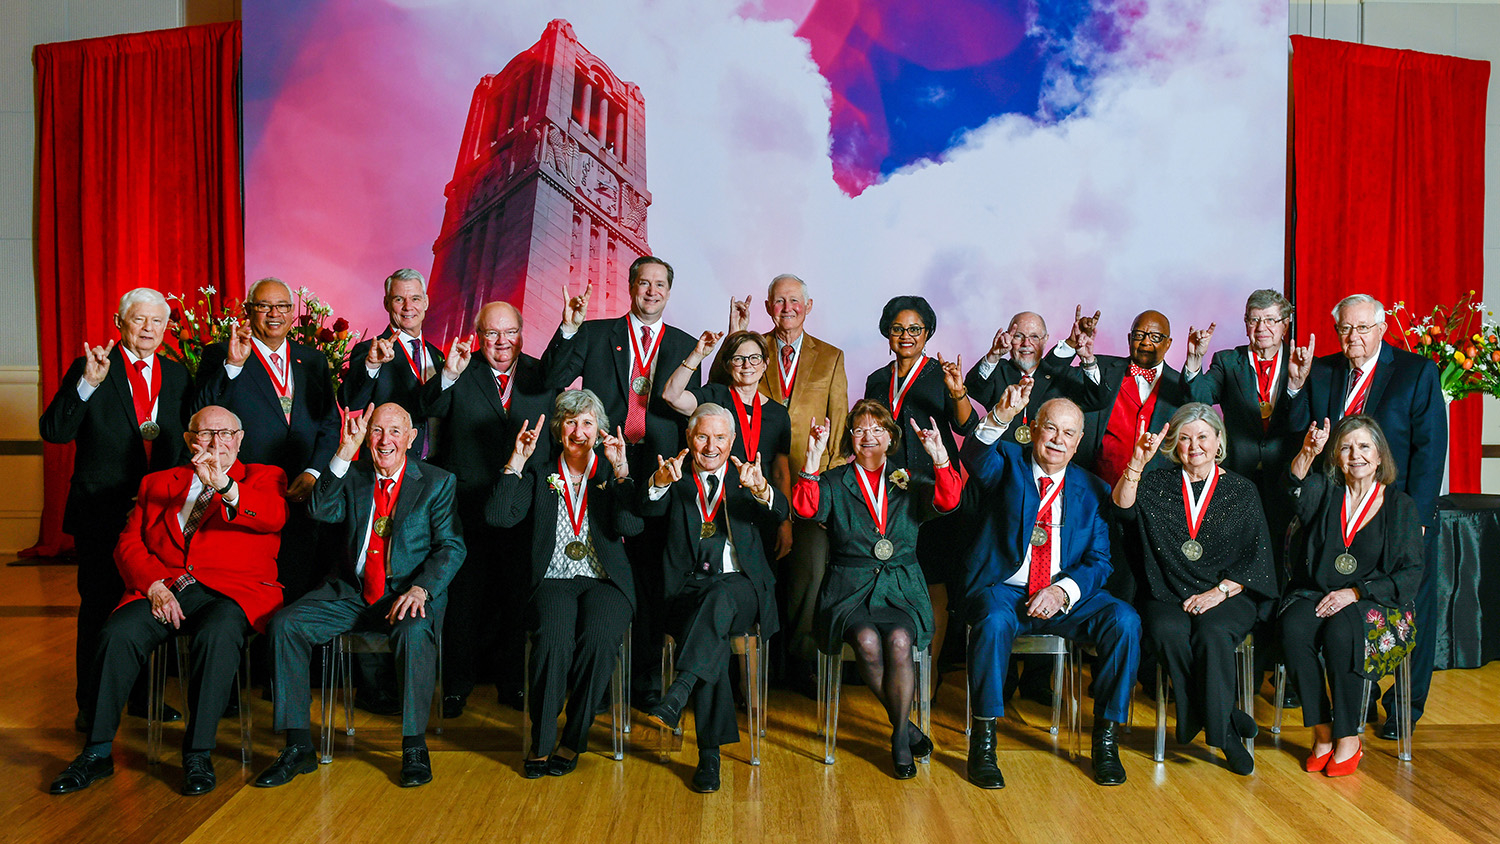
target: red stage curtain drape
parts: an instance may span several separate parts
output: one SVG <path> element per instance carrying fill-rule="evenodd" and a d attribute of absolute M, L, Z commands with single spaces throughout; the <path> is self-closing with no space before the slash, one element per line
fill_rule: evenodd
<path fill-rule="evenodd" d="M 1299 342 L 1316 333 L 1319 354 L 1338 351 L 1330 311 L 1346 294 L 1367 293 L 1390 305 L 1400 300 L 1420 314 L 1438 304 L 1451 305 L 1471 290 L 1483 293 L 1484 129 L 1489 62 L 1292 35 L 1293 161 L 1295 169 L 1295 297 Z M 1450 405 L 1450 487 L 1453 492 L 1479 492 L 1481 404 L 1477 397 Z M 1392 329 L 1385 339 L 1401 347 L 1402 338 Z"/>
<path fill-rule="evenodd" d="M 37 128 L 37 289 L 40 368 L 44 402 L 58 390 L 60 379 L 85 342 L 99 344 L 118 336 L 112 321 L 120 295 L 138 285 L 178 294 L 209 286 L 235 298 L 243 295 L 243 233 L 239 149 L 240 122 L 237 92 L 241 52 L 241 27 L 237 22 L 37 46 L 34 51 Z M 45 499 L 40 537 L 28 554 L 52 555 L 68 549 L 72 540 L 61 533 L 62 512 L 72 467 L 72 446 L 44 447 Z"/>

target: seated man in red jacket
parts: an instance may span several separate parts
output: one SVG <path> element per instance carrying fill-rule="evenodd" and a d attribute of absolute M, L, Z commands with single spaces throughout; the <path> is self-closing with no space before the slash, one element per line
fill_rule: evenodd
<path fill-rule="evenodd" d="M 191 633 L 191 677 L 188 700 L 191 718 L 183 744 L 184 795 L 205 794 L 217 785 L 209 757 L 244 643 L 251 630 L 263 631 L 272 613 L 282 605 L 282 586 L 276 582 L 276 559 L 286 515 L 286 476 L 279 467 L 241 464 L 237 459 L 244 433 L 238 416 L 223 408 L 209 405 L 194 415 L 184 436 L 191 453 L 191 464 L 146 475 L 114 555 L 127 591 L 103 628 L 93 670 L 97 678 L 96 698 L 85 750 L 50 784 L 53 795 L 77 791 L 114 772 L 110 749 L 129 691 L 151 651 L 178 633 Z"/>

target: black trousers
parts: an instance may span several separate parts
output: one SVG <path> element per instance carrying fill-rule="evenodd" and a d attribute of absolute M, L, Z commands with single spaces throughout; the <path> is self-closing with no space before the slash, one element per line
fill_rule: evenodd
<path fill-rule="evenodd" d="M 633 694 L 642 699 L 650 699 L 661 686 L 661 646 L 668 629 L 668 613 L 665 604 L 662 559 L 666 541 L 666 517 L 645 519 L 645 529 L 640 535 L 624 538 L 625 550 L 636 579 L 635 644 L 632 649 L 632 676 Z M 635 477 L 649 477 L 651 471 Z"/>
<path fill-rule="evenodd" d="M 617 651 L 632 617 L 632 608 L 624 593 L 611 582 L 583 576 L 564 580 L 543 580 L 538 586 L 532 600 L 534 640 L 530 667 L 531 745 L 528 752 L 533 756 L 549 755 L 557 744 L 557 717 L 567 703 L 567 716 L 561 744 L 577 753 L 584 754 L 597 703 L 603 699 L 613 673 Z"/>
<path fill-rule="evenodd" d="M 508 530 L 488 527 L 483 518 L 484 500 L 460 503 L 460 514 L 469 554 L 446 590 L 448 599 L 444 622 L 443 686 L 445 695 L 468 696 L 478 683 L 495 682 L 504 700 L 507 690 L 519 689 L 522 682 L 528 587 L 531 576 L 531 528 L 529 522 Z"/>
<path fill-rule="evenodd" d="M 430 716 L 431 702 L 436 681 L 437 633 L 442 622 L 444 603 L 441 597 L 427 603 L 425 617 L 411 615 L 390 625 L 384 619 L 397 595 L 393 592 L 372 605 L 365 602 L 359 587 L 343 579 L 328 582 L 279 611 L 271 620 L 269 635 L 274 671 L 274 730 L 310 729 L 310 666 L 312 649 L 348 631 L 374 631 L 388 634 L 401 683 L 403 705 L 402 736 L 423 736 Z"/>
<path fill-rule="evenodd" d="M 124 584 L 112 555 L 119 535 L 108 531 L 75 536 L 75 546 L 78 563 L 77 586 L 80 601 L 76 627 L 75 668 L 75 698 L 78 710 L 86 721 L 92 717 L 92 709 L 97 692 L 97 673 L 95 669 L 95 659 L 99 646 L 101 632 L 124 592 Z"/>
<path fill-rule="evenodd" d="M 1317 599 L 1294 598 L 1280 615 L 1281 641 L 1289 676 L 1301 699 L 1304 727 L 1331 722 L 1334 739 L 1356 735 L 1364 719 L 1361 704 L 1365 680 L 1361 672 L 1364 655 L 1364 628 L 1358 604 L 1352 604 L 1327 619 L 1316 617 Z"/>
<path fill-rule="evenodd" d="M 693 703 L 699 750 L 738 742 L 737 718 L 730 678 L 733 655 L 729 638 L 748 632 L 757 619 L 759 599 L 748 576 L 738 572 L 691 580 L 682 593 L 673 599 L 673 617 L 680 619 L 675 669 L 690 674 L 697 680 Z"/>
<path fill-rule="evenodd" d="M 1198 615 L 1186 613 L 1180 603 L 1170 603 L 1147 599 L 1140 611 L 1147 639 L 1165 671 L 1170 677 L 1175 694 L 1177 719 L 1176 738 L 1179 743 L 1190 743 L 1201 730 L 1209 747 L 1223 748 L 1228 741 L 1238 740 L 1230 731 L 1229 720 L 1236 703 L 1236 649 L 1243 641 L 1255 622 L 1258 608 L 1248 595 L 1241 593 Z"/>
<path fill-rule="evenodd" d="M 187 619 L 180 629 L 162 623 L 152 615 L 150 600 L 134 600 L 111 614 L 101 633 L 92 671 L 98 683 L 88 740 L 89 744 L 112 741 L 119 727 L 121 712 L 152 650 L 181 633 L 191 634 L 188 698 L 190 717 L 183 747 L 185 752 L 213 750 L 219 720 L 226 706 L 245 642 L 251 629 L 244 611 L 233 601 L 197 583 L 184 588 L 176 597 Z"/>

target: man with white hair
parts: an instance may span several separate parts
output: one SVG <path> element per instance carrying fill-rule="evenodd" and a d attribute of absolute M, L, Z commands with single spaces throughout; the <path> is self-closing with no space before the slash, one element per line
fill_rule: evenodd
<path fill-rule="evenodd" d="M 197 372 L 198 404 L 224 406 L 244 420 L 246 434 L 242 448 L 245 461 L 281 467 L 289 479 L 287 495 L 292 504 L 283 534 L 278 569 L 288 600 L 297 598 L 315 585 L 327 569 L 317 558 L 317 533 L 304 505 L 320 472 L 325 469 L 338 443 L 338 418 L 328 360 L 320 351 L 287 339 L 297 317 L 290 288 L 278 278 L 264 278 L 251 285 L 244 304 L 247 321 L 239 324 L 227 341 L 206 346 Z"/>
<path fill-rule="evenodd" d="M 1341 351 L 1311 361 L 1305 389 L 1294 399 L 1292 430 L 1306 430 L 1312 423 L 1336 422 L 1345 416 L 1366 415 L 1377 421 L 1393 453 L 1398 474 L 1394 487 L 1413 498 L 1423 525 L 1427 559 L 1415 607 L 1418 626 L 1435 618 L 1436 601 L 1433 559 L 1436 551 L 1436 502 L 1441 487 L 1448 442 L 1447 412 L 1440 385 L 1439 370 L 1432 360 L 1383 342 L 1386 329 L 1384 304 L 1368 295 L 1354 294 L 1340 301 L 1333 311 Z M 1434 635 L 1419 635 L 1412 657 L 1412 723 L 1422 716 L 1434 664 Z M 1378 733 L 1382 738 L 1396 738 L 1395 687 L 1381 700 L 1388 717 Z"/>
<path fill-rule="evenodd" d="M 63 530 L 74 537 L 78 564 L 77 587 L 80 598 L 76 640 L 76 729 L 85 731 L 92 718 L 92 665 L 101 629 L 125 589 L 114 559 L 114 549 L 143 476 L 178 465 L 185 453 L 182 437 L 192 405 L 192 384 L 185 367 L 157 353 L 168 331 L 170 308 L 160 291 L 142 287 L 123 294 L 114 321 L 120 337 L 101 346 L 84 345 L 84 354 L 73 362 L 40 420 L 40 435 L 49 443 L 76 443 L 73 471 L 64 513 Z M 145 714 L 143 684 L 130 704 L 132 714 Z"/>
<path fill-rule="evenodd" d="M 422 386 L 444 369 L 445 357 L 441 348 L 423 339 L 422 328 L 428 306 L 426 278 L 416 269 L 401 268 L 385 279 L 383 305 L 389 317 L 389 324 L 378 336 L 362 339 L 349 353 L 349 368 L 342 383 L 340 393 L 344 408 L 358 408 L 395 402 L 411 413 L 419 435 L 413 445 L 419 456 L 426 456 L 430 449 L 427 421 L 418 411 Z"/>

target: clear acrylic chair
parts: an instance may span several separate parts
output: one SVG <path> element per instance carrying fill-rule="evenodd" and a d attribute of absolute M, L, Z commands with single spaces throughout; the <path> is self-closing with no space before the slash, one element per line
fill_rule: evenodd
<path fill-rule="evenodd" d="M 354 736 L 353 714 L 354 702 L 352 655 L 358 653 L 392 653 L 389 633 L 377 631 L 352 631 L 340 635 L 323 645 L 323 685 L 322 689 L 323 733 L 321 764 L 328 764 L 332 762 L 333 721 L 337 695 L 342 694 L 344 714 L 344 731 L 347 736 Z M 437 655 L 433 707 L 435 714 L 433 725 L 436 734 L 442 735 L 444 723 L 442 712 L 443 686 L 443 641 L 440 623 L 434 627 Z"/>
<path fill-rule="evenodd" d="M 628 680 L 630 669 L 629 655 L 633 624 L 628 624 L 621 641 L 617 648 L 615 666 L 610 683 L 610 708 L 612 741 L 611 756 L 615 761 L 623 760 L 625 755 L 625 736 L 629 731 L 629 713 Z M 530 753 L 531 732 L 531 702 L 530 665 L 534 636 L 528 632 L 526 636 L 523 665 L 523 703 L 521 731 L 523 754 Z"/>
<path fill-rule="evenodd" d="M 834 764 L 843 663 L 855 660 L 853 648 L 846 643 L 837 657 L 818 651 L 817 727 L 818 735 L 824 738 L 824 761 L 828 766 Z M 926 735 L 931 736 L 931 695 L 927 692 L 931 683 L 931 661 L 928 648 L 912 651 L 917 676 L 913 707 L 918 719 L 917 727 Z M 930 762 L 930 755 L 916 760 L 925 764 Z"/>
<path fill-rule="evenodd" d="M 167 669 L 167 648 L 175 647 L 178 669 L 179 686 L 184 704 L 184 718 L 190 717 L 186 704 L 188 697 L 190 635 L 180 634 L 164 642 L 149 654 L 147 664 L 148 680 L 147 697 L 147 741 L 146 754 L 148 763 L 155 764 L 161 761 L 162 730 Z M 250 658 L 248 640 L 241 651 L 240 664 L 235 675 L 235 692 L 239 705 L 242 765 L 250 765 L 253 745 L 249 694 L 250 680 Z"/>
<path fill-rule="evenodd" d="M 1254 718 L 1255 683 L 1253 634 L 1249 634 L 1237 647 L 1235 652 L 1237 693 L 1239 708 Z M 1163 664 L 1158 661 L 1156 672 L 1156 724 L 1153 760 L 1162 763 L 1165 759 L 1167 707 Z M 1243 741 L 1253 760 L 1254 750 L 1254 738 L 1248 738 Z"/>
<path fill-rule="evenodd" d="M 1397 717 L 1398 760 L 1408 762 L 1412 761 L 1412 700 L 1410 654 L 1398 666 L 1395 677 Z M 1287 673 L 1284 663 L 1277 663 L 1275 670 L 1275 710 L 1271 733 L 1278 736 L 1281 732 Z M 1369 710 L 1369 705 L 1373 690 L 1379 686 L 1376 682 L 1367 679 L 1364 684 L 1361 707 L 1361 724 L 1359 730 L 1361 734 L 1365 731 L 1364 717 Z"/>
<path fill-rule="evenodd" d="M 1076 751 L 1078 727 L 1078 684 L 1075 678 L 1077 670 L 1075 655 L 1069 641 L 1062 637 L 1048 634 L 1023 634 L 1015 638 L 1012 647 L 1012 655 L 1049 655 L 1054 656 L 1052 717 L 1049 732 L 1052 736 L 1059 736 L 1063 706 L 1063 690 L 1066 683 L 1070 691 L 1068 698 L 1070 704 L 1069 717 L 1070 730 L 1074 733 L 1074 745 Z M 972 670 L 967 663 L 968 645 L 972 629 L 972 625 L 966 625 L 966 702 L 964 731 L 966 736 L 970 735 L 972 727 Z"/>
<path fill-rule="evenodd" d="M 765 717 L 768 694 L 768 661 L 764 650 L 765 644 L 757 622 L 748 633 L 731 636 L 730 641 L 732 654 L 740 658 L 742 688 L 745 698 L 750 739 L 750 765 L 759 766 L 761 738 L 766 734 Z M 662 656 L 663 695 L 675 677 L 675 639 L 670 633 L 664 636 Z M 681 721 L 673 731 L 674 736 L 682 736 Z"/>

